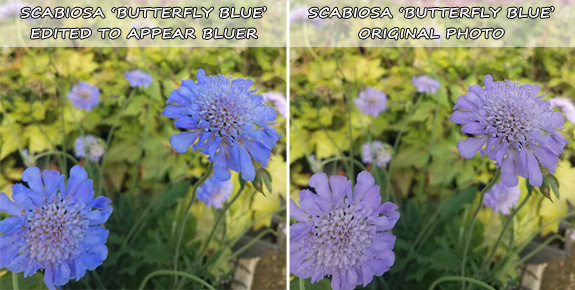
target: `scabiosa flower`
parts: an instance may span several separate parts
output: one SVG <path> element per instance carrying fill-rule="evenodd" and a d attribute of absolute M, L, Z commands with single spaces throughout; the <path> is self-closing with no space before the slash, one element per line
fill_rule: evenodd
<path fill-rule="evenodd" d="M 19 17 L 22 8 L 30 5 L 23 3 L 19 1 L 15 1 L 2 5 L 0 5 L 0 19 L 8 18 L 14 16 L 14 17 L 18 16 Z"/>
<path fill-rule="evenodd" d="M 230 180 L 224 181 L 220 181 L 212 176 L 203 184 L 198 188 L 197 193 L 198 200 L 203 201 L 208 206 L 213 206 L 218 209 L 221 209 L 223 204 L 231 194 L 233 188 L 233 184 Z"/>
<path fill-rule="evenodd" d="M 575 229 L 569 229 L 568 232 L 569 238 L 573 241 L 575 241 Z"/>
<path fill-rule="evenodd" d="M 568 121 L 574 124 L 575 124 L 575 105 L 570 99 L 562 97 L 557 97 L 549 100 L 552 107 L 557 108 L 559 108 L 563 113 Z"/>
<path fill-rule="evenodd" d="M 537 85 L 526 84 L 520 85 L 511 81 L 495 82 L 489 74 L 484 77 L 485 89 L 477 85 L 470 86 L 468 93 L 459 97 L 450 120 L 458 124 L 465 124 L 461 132 L 480 136 L 459 141 L 457 147 L 462 156 L 466 158 L 473 158 L 477 151 L 481 150 L 480 155 L 487 155 L 492 160 L 496 161 L 496 166 L 501 168 L 501 177 L 503 184 L 509 187 L 517 185 L 518 181 L 517 175 L 527 178 L 532 186 L 541 186 L 543 179 L 540 165 L 548 169 L 550 173 L 554 172 L 558 159 L 558 155 L 563 152 L 563 147 L 569 142 L 558 131 L 563 125 L 563 116 L 558 112 L 553 111 L 549 102 L 541 99 L 544 96 L 536 96 L 541 88 Z"/>
<path fill-rule="evenodd" d="M 140 70 L 133 70 L 131 71 L 126 71 L 125 73 L 125 77 L 128 81 L 131 87 L 143 87 L 147 88 L 152 82 L 152 76 Z"/>
<path fill-rule="evenodd" d="M 362 150 L 362 159 L 364 163 L 374 163 L 377 167 L 382 168 L 386 167 L 388 163 L 392 157 L 392 149 L 390 145 L 383 143 L 379 141 L 375 141 L 371 142 L 367 142 L 363 145 Z"/>
<path fill-rule="evenodd" d="M 358 96 L 355 100 L 355 104 L 358 106 L 362 113 L 368 115 L 377 116 L 386 109 L 387 102 L 387 98 L 386 94 L 376 89 L 368 86 L 365 90 L 360 92 Z"/>
<path fill-rule="evenodd" d="M 412 77 L 412 79 L 411 83 L 415 86 L 418 93 L 430 93 L 435 94 L 440 87 L 440 85 L 439 81 L 426 75 L 416 77 Z"/>
<path fill-rule="evenodd" d="M 505 215 L 509 215 L 510 211 L 518 201 L 521 194 L 521 189 L 517 186 L 509 187 L 500 182 L 495 185 L 485 194 L 484 201 L 485 206 L 489 207 L 495 212 L 499 212 Z"/>
<path fill-rule="evenodd" d="M 283 117 L 287 118 L 287 102 L 286 98 L 282 93 L 276 92 L 268 92 L 262 94 L 263 100 L 266 102 L 272 102 L 276 109 Z"/>
<path fill-rule="evenodd" d="M 184 153 L 193 144 L 192 150 L 200 149 L 202 153 L 209 155 L 208 160 L 214 163 L 214 176 L 221 181 L 229 180 L 231 175 L 229 169 L 240 172 L 243 179 L 251 181 L 256 176 L 252 158 L 266 167 L 273 147 L 280 136 L 272 126 L 276 119 L 276 112 L 273 107 L 264 105 L 262 96 L 255 94 L 255 90 L 250 90 L 253 84 L 253 80 L 221 76 L 206 76 L 204 70 L 199 69 L 197 73 L 197 83 L 191 80 L 184 80 L 181 87 L 171 92 L 168 98 L 167 104 L 174 103 L 164 108 L 163 115 L 178 120 L 174 121 L 175 127 L 190 130 L 182 133 L 171 135 L 170 142 L 173 148 L 180 153 Z"/>
<path fill-rule="evenodd" d="M 352 289 L 361 284 L 365 286 L 376 276 L 383 275 L 394 263 L 395 257 L 393 251 L 395 237 L 390 231 L 399 219 L 396 205 L 390 202 L 381 204 L 380 187 L 374 184 L 374 178 L 366 171 L 359 173 L 355 187 L 352 191 L 351 181 L 342 176 L 332 176 L 328 179 L 326 173 L 316 173 L 309 180 L 309 185 L 315 189 L 317 195 L 306 189 L 299 192 L 299 206 L 291 199 L 291 217 L 297 219 L 298 222 L 290 226 L 290 271 L 300 278 L 311 278 L 312 284 L 329 275 L 332 277 L 331 284 L 332 289 Z"/>
<path fill-rule="evenodd" d="M 105 151 L 105 142 L 100 138 L 98 138 L 92 135 L 88 135 L 84 137 L 78 137 L 75 142 L 75 147 L 76 157 L 81 158 L 79 157 L 89 158 L 90 161 L 98 162 L 100 158 L 101 158 Z"/>
<path fill-rule="evenodd" d="M 89 111 L 98 104 L 99 100 L 99 96 L 100 94 L 98 88 L 85 82 L 79 82 L 78 86 L 74 86 L 68 94 L 68 98 L 71 100 L 75 107 Z"/>
<path fill-rule="evenodd" d="M 301 6 L 291 9 L 290 14 L 290 22 L 291 24 L 295 24 L 299 22 L 308 22 L 310 23 L 317 28 L 319 28 L 325 24 L 325 19 L 318 18 L 310 19 L 308 17 L 309 13 L 308 12 L 309 7 L 307 6 Z"/>
<path fill-rule="evenodd" d="M 311 170 L 316 173 L 322 171 L 321 160 L 321 159 L 317 160 L 314 154 L 310 154 L 312 155 L 309 155 L 309 162 Z"/>
<path fill-rule="evenodd" d="M 74 166 L 70 172 L 70 177 L 66 185 L 63 175 L 54 170 L 45 170 L 41 173 L 37 167 L 26 168 L 21 177 L 29 185 L 15 184 L 12 188 L 12 202 L 4 193 L 0 193 L 0 210 L 11 215 L 0 222 L 0 238 L 1 244 L 0 267 L 5 267 L 14 272 L 24 272 L 25 277 L 30 276 L 40 270 L 44 270 L 44 282 L 49 289 L 64 285 L 71 279 L 81 279 L 87 270 L 95 270 L 107 257 L 106 241 L 109 231 L 99 225 L 106 222 L 112 211 L 110 200 L 102 196 L 94 198 L 93 182 L 87 178 L 87 172 L 80 166 Z"/>

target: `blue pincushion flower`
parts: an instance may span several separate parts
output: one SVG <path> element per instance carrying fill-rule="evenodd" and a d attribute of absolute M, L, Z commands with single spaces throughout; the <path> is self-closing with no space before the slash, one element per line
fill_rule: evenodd
<path fill-rule="evenodd" d="M 376 140 L 372 142 L 366 142 L 362 147 L 362 161 L 367 164 L 372 163 L 376 165 L 377 167 L 382 168 L 386 167 L 392 157 L 393 150 L 390 145 L 381 142 Z"/>
<path fill-rule="evenodd" d="M 71 279 L 81 279 L 87 270 L 94 270 L 106 259 L 108 251 L 106 245 L 108 231 L 100 225 L 106 222 L 112 211 L 110 200 L 102 196 L 94 198 L 93 182 L 87 178 L 87 172 L 80 166 L 75 166 L 71 169 L 69 181 L 65 183 L 64 176 L 54 170 L 45 170 L 41 173 L 37 167 L 26 168 L 21 177 L 29 185 L 15 184 L 12 188 L 12 202 L 4 193 L 0 193 L 0 210 L 11 215 L 0 222 L 0 250 L 0 268 L 6 267 L 13 272 L 24 272 L 25 277 L 30 276 L 40 270 L 44 270 L 44 282 L 49 289 L 64 285 Z"/>
<path fill-rule="evenodd" d="M 276 92 L 267 92 L 262 94 L 263 100 L 266 102 L 270 102 L 274 105 L 276 109 L 283 117 L 287 118 L 287 102 L 286 98 L 282 93 Z"/>
<path fill-rule="evenodd" d="M 140 70 L 134 70 L 130 71 L 126 71 L 125 73 L 125 77 L 128 81 L 131 87 L 143 87 L 147 88 L 152 82 L 153 81 L 152 76 Z"/>
<path fill-rule="evenodd" d="M 575 124 L 575 105 L 572 100 L 569 99 L 564 97 L 557 97 L 549 100 L 552 107 L 555 108 L 559 108 L 563 113 L 568 121 L 574 124 Z"/>
<path fill-rule="evenodd" d="M 85 82 L 79 82 L 78 86 L 74 86 L 70 92 L 68 93 L 68 97 L 75 107 L 89 111 L 98 104 L 99 100 L 99 96 L 100 94 L 98 88 Z"/>
<path fill-rule="evenodd" d="M 387 105 L 387 98 L 386 94 L 376 89 L 368 86 L 365 90 L 360 92 L 355 100 L 355 104 L 357 105 L 361 112 L 367 115 L 377 116 L 386 109 Z"/>
<path fill-rule="evenodd" d="M 549 101 L 542 100 L 542 96 L 537 96 L 540 90 L 539 85 L 521 84 L 508 81 L 495 83 L 490 75 L 484 77 L 485 88 L 475 85 L 469 87 L 468 93 L 459 97 L 450 120 L 458 124 L 464 124 L 461 132 L 478 136 L 459 141 L 457 147 L 461 155 L 466 158 L 473 158 L 479 150 L 481 156 L 486 155 L 492 160 L 496 161 L 496 166 L 501 168 L 501 178 L 504 185 L 511 187 L 518 184 L 518 175 L 529 179 L 529 183 L 533 186 L 541 186 L 543 178 L 540 166 L 547 168 L 549 172 L 553 173 L 557 164 L 559 155 L 568 141 L 558 132 L 563 125 L 564 119 L 560 112 L 553 111 Z"/>
<path fill-rule="evenodd" d="M 198 188 L 197 192 L 197 196 L 198 200 L 203 201 L 208 206 L 212 206 L 218 209 L 221 209 L 223 204 L 231 194 L 233 188 L 233 184 L 230 180 L 224 181 L 220 181 L 212 176 L 203 184 Z"/>
<path fill-rule="evenodd" d="M 87 158 L 91 161 L 96 161 L 97 163 L 103 155 L 105 151 L 105 141 L 92 135 L 87 135 L 84 137 L 78 137 L 75 142 L 75 147 L 76 157 L 83 157 Z"/>
<path fill-rule="evenodd" d="M 188 130 L 171 136 L 170 143 L 177 152 L 184 153 L 191 145 L 194 152 L 197 148 L 203 153 L 209 155 L 208 160 L 214 163 L 214 176 L 221 181 L 229 180 L 231 175 L 229 170 L 240 172 L 242 179 L 252 181 L 255 176 L 255 170 L 252 158 L 266 168 L 272 149 L 280 136 L 272 126 L 276 119 L 276 112 L 273 107 L 264 105 L 263 98 L 252 90 L 253 81 L 249 79 L 234 79 L 222 76 L 206 76 L 204 70 L 199 69 L 197 73 L 197 82 L 190 80 L 183 80 L 181 87 L 171 92 L 168 98 L 167 105 L 162 114 L 168 117 L 177 119 L 174 123 L 176 127 Z"/>
<path fill-rule="evenodd" d="M 298 221 L 290 227 L 290 272 L 301 278 L 311 278 L 312 284 L 331 274 L 331 289 L 354 289 L 356 285 L 367 286 L 375 276 L 383 275 L 394 264 L 395 258 L 393 250 L 396 237 L 390 231 L 399 219 L 396 205 L 390 202 L 381 204 L 380 187 L 374 184 L 374 179 L 369 172 L 363 171 L 358 175 L 356 187 L 352 189 L 352 182 L 341 176 L 332 176 L 328 179 L 326 173 L 316 173 L 309 179 L 309 185 L 315 189 L 316 194 L 307 189 L 299 192 L 299 206 L 291 199 L 291 217 Z"/>
<path fill-rule="evenodd" d="M 521 194 L 521 189 L 517 186 L 509 187 L 500 182 L 495 185 L 485 195 L 484 202 L 485 206 L 489 207 L 495 212 L 499 212 L 505 215 L 509 215 L 510 211 L 515 205 L 518 201 Z"/>
<path fill-rule="evenodd" d="M 440 88 L 440 84 L 439 81 L 433 78 L 426 75 L 416 77 L 412 77 L 412 83 L 416 88 L 417 92 L 422 93 L 430 93 L 435 94 L 438 89 Z"/>

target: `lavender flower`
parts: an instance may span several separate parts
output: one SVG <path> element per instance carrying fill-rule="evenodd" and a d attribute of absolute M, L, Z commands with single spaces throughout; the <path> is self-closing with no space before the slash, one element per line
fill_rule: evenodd
<path fill-rule="evenodd" d="M 180 153 L 184 153 L 193 144 L 192 150 L 200 149 L 202 153 L 209 155 L 208 160 L 214 163 L 214 176 L 222 182 L 230 179 L 230 169 L 241 173 L 242 179 L 252 181 L 255 177 L 255 170 L 252 158 L 266 167 L 273 147 L 280 136 L 271 126 L 276 120 L 276 112 L 274 108 L 263 104 L 263 98 L 252 90 L 253 81 L 248 79 L 234 79 L 221 76 L 206 76 L 204 70 L 197 70 L 197 83 L 191 80 L 184 80 L 181 87 L 171 92 L 166 103 L 173 103 L 164 109 L 163 113 L 166 117 L 177 119 L 174 124 L 178 128 L 190 130 L 171 136 L 170 141 L 173 148 Z"/>
<path fill-rule="evenodd" d="M 44 282 L 49 289 L 64 285 L 71 279 L 81 279 L 87 270 L 94 270 L 106 259 L 108 251 L 106 245 L 108 230 L 102 227 L 112 212 L 109 199 L 101 196 L 94 198 L 94 193 L 92 180 L 87 179 L 87 172 L 80 166 L 74 166 L 70 172 L 70 177 L 66 185 L 63 175 L 54 170 L 44 170 L 42 174 L 37 167 L 26 168 L 21 177 L 29 185 L 17 184 L 12 187 L 12 202 L 4 193 L 0 193 L 0 211 L 7 212 L 10 216 L 0 222 L 0 243 L 1 247 L 0 268 L 4 267 L 13 272 L 24 272 L 25 277 L 32 275 L 40 270 L 44 270 Z"/>
<path fill-rule="evenodd" d="M 376 165 L 377 167 L 382 168 L 386 167 L 388 163 L 392 157 L 392 149 L 390 145 L 383 143 L 379 141 L 375 141 L 371 142 L 367 142 L 363 145 L 362 150 L 362 158 L 363 162 L 367 164 L 372 163 Z"/>
<path fill-rule="evenodd" d="M 75 107 L 89 111 L 98 104 L 99 100 L 99 96 L 100 94 L 98 88 L 89 84 L 85 82 L 79 82 L 79 84 L 73 87 L 71 91 L 68 95 L 68 98 L 71 100 Z"/>
<path fill-rule="evenodd" d="M 484 201 L 485 206 L 489 207 L 495 212 L 499 212 L 505 215 L 509 215 L 510 211 L 518 201 L 521 194 L 521 189 L 517 186 L 509 187 L 500 182 L 495 185 L 485 194 Z"/>
<path fill-rule="evenodd" d="M 233 184 L 230 180 L 224 181 L 220 181 L 212 176 L 203 184 L 198 188 L 197 193 L 198 200 L 203 201 L 208 206 L 213 206 L 218 209 L 221 209 L 223 204 L 230 195 L 233 188 Z"/>
<path fill-rule="evenodd" d="M 500 82 L 494 82 L 490 74 L 484 77 L 485 90 L 478 85 L 470 86 L 468 93 L 459 97 L 450 120 L 458 124 L 465 124 L 461 132 L 480 136 L 459 141 L 457 148 L 461 155 L 466 158 L 473 158 L 479 149 L 481 156 L 486 155 L 496 162 L 496 166 L 501 168 L 501 177 L 503 184 L 509 187 L 517 185 L 518 181 L 517 175 L 527 178 L 532 186 L 541 186 L 543 179 L 540 165 L 548 169 L 550 173 L 554 172 L 558 159 L 559 154 L 563 152 L 563 148 L 568 142 L 558 131 L 563 125 L 563 116 L 558 112 L 553 111 L 549 102 L 542 100 L 542 96 L 536 96 L 541 88 L 536 85 L 515 83 L 510 81 Z"/>
<path fill-rule="evenodd" d="M 129 82 L 131 87 L 143 87 L 147 88 L 152 82 L 153 81 L 152 76 L 140 70 L 133 70 L 131 71 L 126 71 L 125 73 L 125 77 L 128 81 Z"/>
<path fill-rule="evenodd" d="M 570 99 L 562 97 L 557 97 L 549 100 L 552 107 L 557 108 L 559 108 L 563 113 L 568 121 L 574 124 L 575 124 L 575 104 Z"/>
<path fill-rule="evenodd" d="M 290 271 L 300 278 L 311 278 L 312 284 L 327 276 L 332 276 L 331 285 L 332 289 L 352 289 L 361 284 L 365 286 L 370 283 L 374 276 L 383 275 L 394 264 L 395 256 L 393 250 L 396 237 L 390 231 L 399 219 L 396 205 L 390 202 L 381 204 L 380 187 L 374 184 L 374 178 L 366 171 L 359 173 L 355 187 L 352 191 L 351 181 L 342 176 L 332 176 L 328 179 L 326 173 L 316 173 L 309 180 L 309 185 L 315 189 L 317 195 L 306 189 L 299 192 L 299 206 L 291 199 L 291 217 L 297 219 L 298 222 L 290 226 L 291 243 L 290 250 Z"/>
<path fill-rule="evenodd" d="M 569 238 L 573 241 L 575 241 L 575 229 L 571 229 L 567 230 L 569 231 Z"/>
<path fill-rule="evenodd" d="M 300 6 L 289 10 L 291 11 L 290 12 L 290 24 L 295 24 L 299 22 L 310 22 L 314 27 L 318 28 L 322 26 L 326 23 L 324 19 L 319 18 L 309 19 L 308 16 L 309 15 L 308 10 L 311 7 L 305 6 Z"/>
<path fill-rule="evenodd" d="M 361 111 L 363 113 L 367 115 L 377 116 L 386 109 L 387 102 L 387 98 L 386 94 L 376 89 L 368 86 L 365 90 L 360 92 L 358 96 L 355 100 L 355 103 Z"/>
<path fill-rule="evenodd" d="M 282 93 L 276 92 L 268 92 L 262 94 L 263 100 L 266 102 L 272 102 L 276 109 L 283 117 L 287 118 L 287 102 L 286 98 Z"/>
<path fill-rule="evenodd" d="M 25 4 L 21 2 L 17 1 L 15 1 L 0 6 L 0 19 L 4 19 L 13 16 L 20 18 L 19 17 L 22 8 L 25 7 L 29 6 L 29 4 Z"/>
<path fill-rule="evenodd" d="M 418 93 L 430 93 L 435 94 L 440 87 L 440 85 L 439 81 L 426 75 L 421 75 L 423 76 L 416 77 L 412 77 L 412 79 L 411 83 L 415 86 Z"/>
<path fill-rule="evenodd" d="M 76 157 L 82 157 L 89 158 L 90 161 L 94 161 L 98 162 L 103 155 L 105 151 L 105 144 L 103 140 L 92 135 L 88 135 L 84 137 L 78 137 L 75 142 L 75 147 Z"/>

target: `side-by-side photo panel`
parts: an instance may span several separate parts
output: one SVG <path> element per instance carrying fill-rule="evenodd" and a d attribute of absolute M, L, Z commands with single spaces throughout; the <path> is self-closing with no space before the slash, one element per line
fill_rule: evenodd
<path fill-rule="evenodd" d="M 568 48 L 315 48 L 291 48 L 290 71 L 290 238 L 290 289 L 574 289 L 575 191 L 575 50 Z"/>
<path fill-rule="evenodd" d="M 286 161 L 287 85 L 285 48 L 6 48 L 1 51 L 2 66 L 0 76 L 0 289 L 286 289 L 286 192 L 287 166 Z"/>

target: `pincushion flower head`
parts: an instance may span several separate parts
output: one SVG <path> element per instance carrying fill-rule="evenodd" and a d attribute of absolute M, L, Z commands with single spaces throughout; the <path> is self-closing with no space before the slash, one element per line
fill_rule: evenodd
<path fill-rule="evenodd" d="M 572 100 L 562 97 L 557 97 L 549 100 L 552 107 L 557 108 L 559 108 L 563 113 L 568 121 L 574 124 L 575 124 L 575 105 Z"/>
<path fill-rule="evenodd" d="M 386 109 L 387 103 L 387 98 L 386 94 L 376 89 L 368 86 L 365 90 L 360 92 L 358 96 L 355 100 L 355 104 L 357 105 L 361 112 L 367 115 L 377 116 Z"/>
<path fill-rule="evenodd" d="M 37 167 L 26 168 L 21 177 L 29 185 L 17 184 L 12 187 L 12 201 L 4 193 L 0 193 L 0 210 L 11 215 L 0 222 L 0 245 L 1 249 L 0 268 L 6 267 L 13 272 L 24 272 L 25 277 L 30 276 L 40 270 L 44 270 L 44 282 L 49 289 L 64 285 L 71 279 L 81 279 L 87 270 L 94 270 L 106 259 L 108 251 L 106 245 L 108 230 L 102 227 L 112 212 L 109 199 L 101 196 L 94 198 L 93 183 L 87 177 L 86 171 L 80 166 L 74 166 L 70 172 L 70 177 L 66 184 L 63 175 L 54 170 L 45 170 L 41 173 Z"/>
<path fill-rule="evenodd" d="M 415 86 L 418 93 L 430 93 L 435 94 L 440 87 L 440 85 L 439 81 L 433 78 L 426 75 L 416 77 L 412 77 L 412 79 L 411 83 Z"/>
<path fill-rule="evenodd" d="M 98 161 L 103 155 L 105 151 L 105 141 L 92 135 L 88 135 L 84 137 L 78 137 L 75 142 L 75 147 L 76 157 L 80 157 L 89 158 L 90 161 Z"/>
<path fill-rule="evenodd" d="M 386 167 L 389 161 L 391 160 L 393 151 L 390 145 L 383 143 L 379 141 L 375 141 L 371 142 L 366 142 L 362 147 L 362 161 L 367 164 L 372 163 L 376 165 L 377 167 L 382 168 Z"/>
<path fill-rule="evenodd" d="M 466 158 L 473 158 L 479 150 L 481 156 L 486 155 L 492 160 L 496 161 L 496 166 L 501 168 L 501 177 L 503 184 L 510 187 L 518 184 L 518 175 L 529 179 L 530 184 L 537 187 L 542 185 L 543 178 L 540 166 L 547 168 L 549 172 L 553 173 L 557 164 L 559 155 L 568 142 L 558 131 L 563 125 L 563 117 L 560 112 L 553 111 L 549 101 L 542 100 L 542 96 L 537 96 L 540 90 L 539 85 L 521 84 L 509 81 L 495 83 L 490 75 L 484 77 L 485 88 L 475 85 L 471 86 L 466 94 L 459 97 L 450 120 L 458 124 L 464 124 L 461 132 L 478 136 L 459 141 L 457 147 L 460 154 Z"/>
<path fill-rule="evenodd" d="M 299 191 L 299 206 L 291 199 L 291 217 L 298 221 L 290 227 L 290 272 L 303 279 L 311 278 L 312 284 L 327 276 L 331 276 L 331 289 L 354 289 L 356 285 L 366 286 L 376 276 L 383 275 L 394 263 L 395 257 L 393 249 L 396 238 L 390 231 L 399 219 L 396 205 L 390 202 L 381 204 L 380 187 L 374 184 L 374 179 L 369 172 L 364 171 L 358 175 L 356 187 L 352 189 L 352 182 L 341 176 L 332 176 L 328 179 L 326 173 L 316 173 L 310 178 L 309 183 L 316 193 L 306 190 Z"/>
<path fill-rule="evenodd" d="M 270 102 L 274 105 L 276 109 L 283 117 L 287 118 L 287 102 L 286 98 L 282 93 L 276 92 L 267 92 L 262 94 L 263 100 L 266 102 Z"/>
<path fill-rule="evenodd" d="M 152 76 L 140 70 L 133 70 L 131 71 L 126 71 L 125 73 L 125 77 L 128 81 L 131 87 L 143 87 L 147 88 L 152 82 Z"/>
<path fill-rule="evenodd" d="M 484 201 L 485 206 L 489 207 L 495 212 L 499 212 L 505 215 L 509 215 L 510 211 L 515 205 L 518 201 L 521 194 L 521 189 L 517 186 L 509 187 L 500 182 L 495 185 L 485 194 Z"/>
<path fill-rule="evenodd" d="M 212 206 L 218 209 L 221 209 L 223 204 L 231 194 L 233 188 L 233 184 L 231 180 L 224 181 L 220 181 L 212 176 L 211 178 L 207 179 L 205 183 L 198 188 L 197 193 L 198 200 L 203 201 L 208 206 Z"/>
<path fill-rule="evenodd" d="M 100 94 L 98 88 L 85 82 L 79 82 L 79 84 L 73 87 L 71 91 L 68 93 L 68 97 L 75 107 L 89 111 L 98 104 L 99 100 L 99 96 Z"/>
<path fill-rule="evenodd" d="M 251 181 L 255 178 L 255 169 L 252 159 L 266 167 L 273 147 L 280 136 L 272 126 L 276 119 L 276 112 L 274 108 L 263 103 L 263 98 L 252 90 L 253 80 L 220 76 L 206 76 L 204 70 L 197 70 L 197 82 L 190 80 L 183 80 L 181 87 L 171 92 L 167 102 L 168 106 L 164 109 L 163 113 L 166 117 L 177 119 L 174 123 L 176 127 L 188 130 L 171 136 L 170 143 L 177 152 L 184 153 L 191 146 L 194 151 L 198 149 L 203 153 L 209 155 L 208 160 L 214 163 L 214 175 L 219 181 L 230 180 L 230 169 L 241 173 L 241 178 Z"/>

